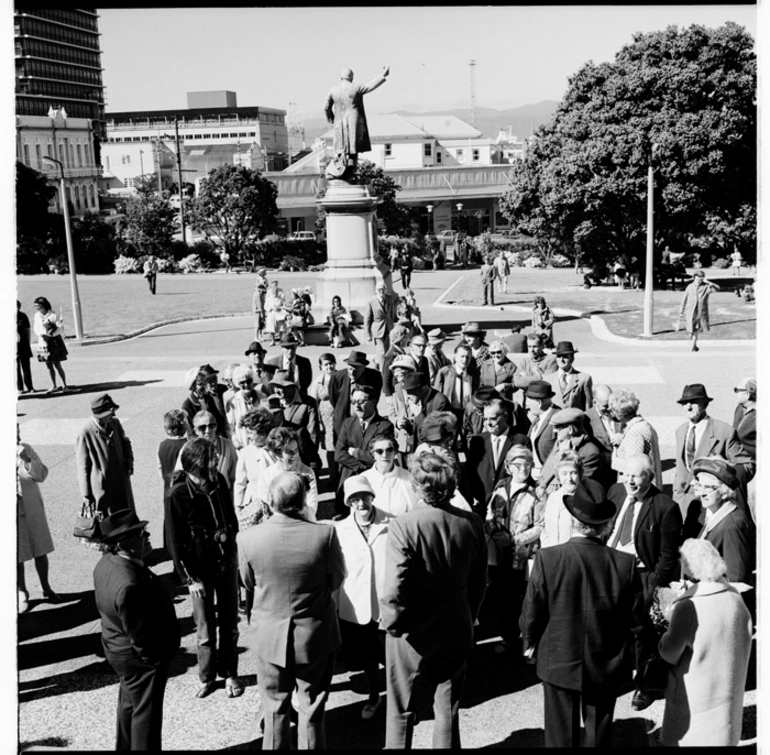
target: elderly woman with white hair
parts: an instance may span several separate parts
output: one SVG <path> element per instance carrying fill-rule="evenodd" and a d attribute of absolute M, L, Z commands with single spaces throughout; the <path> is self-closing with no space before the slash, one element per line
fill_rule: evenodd
<path fill-rule="evenodd" d="M 227 418 L 232 431 L 231 439 L 237 450 L 247 446 L 249 442 L 247 431 L 240 423 L 240 419 L 249 412 L 259 407 L 263 396 L 255 386 L 255 376 L 253 370 L 247 365 L 241 365 L 234 369 L 232 378 L 233 382 L 239 389 L 229 402 L 227 406 Z"/>
<path fill-rule="evenodd" d="M 636 454 L 646 454 L 652 462 L 654 474 L 654 483 L 657 488 L 662 490 L 662 474 L 661 461 L 657 431 L 650 423 L 639 415 L 638 410 L 640 402 L 633 392 L 625 390 L 617 390 L 609 396 L 609 410 L 618 422 L 625 423 L 623 432 L 614 434 L 611 438 L 613 447 L 612 458 L 612 469 L 622 473 L 624 469 L 624 460 Z"/>
<path fill-rule="evenodd" d="M 572 518 L 563 501 L 564 495 L 573 495 L 583 476 L 583 458 L 575 451 L 560 452 L 556 462 L 556 475 L 561 486 L 549 494 L 544 503 L 540 503 L 537 508 L 535 523 L 540 529 L 540 547 L 543 548 L 561 544 L 567 542 L 571 536 Z"/>
<path fill-rule="evenodd" d="M 499 339 L 489 343 L 489 359 L 485 360 L 481 366 L 479 384 L 483 386 L 492 386 L 505 398 L 509 400 L 513 397 L 514 385 L 514 374 L 517 368 L 515 364 L 508 359 L 509 348 L 505 342 Z"/>
<path fill-rule="evenodd" d="M 752 643 L 752 619 L 739 594 L 726 580 L 727 566 L 712 544 L 705 540 L 687 539 L 680 549 L 684 573 L 696 582 L 674 601 L 668 629 L 660 640 L 659 651 L 662 658 L 671 665 L 665 697 L 666 701 L 660 742 L 665 746 L 736 746 L 741 738 L 743 700 Z"/>

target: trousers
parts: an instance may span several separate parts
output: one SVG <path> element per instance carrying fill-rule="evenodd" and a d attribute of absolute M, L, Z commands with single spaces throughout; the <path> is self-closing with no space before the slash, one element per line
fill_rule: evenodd
<path fill-rule="evenodd" d="M 459 707 L 468 656 L 470 649 L 456 646 L 441 647 L 438 642 L 430 655 L 423 656 L 410 645 L 407 638 L 388 635 L 386 639 L 386 680 L 387 686 L 386 749 L 411 749 L 415 719 L 413 691 L 417 678 L 424 676 L 434 691 L 434 722 L 432 747 L 436 749 L 460 748 Z"/>
<path fill-rule="evenodd" d="M 494 306 L 494 284 L 493 280 L 486 282 L 482 281 L 483 291 L 483 305 L 490 305 Z"/>
<path fill-rule="evenodd" d="M 116 656 L 106 652 L 106 658 L 120 678 L 117 713 L 116 750 L 160 751 L 162 727 L 164 693 L 168 677 L 168 668 L 165 662 L 156 667 L 149 665 L 138 656 L 132 657 Z"/>
<path fill-rule="evenodd" d="M 612 747 L 612 724 L 617 694 L 584 693 L 576 690 L 564 689 L 543 681 L 544 695 L 544 713 L 545 747 L 581 747 L 580 717 L 582 712 L 585 730 L 585 747 Z"/>
<path fill-rule="evenodd" d="M 305 664 L 292 663 L 287 667 L 278 666 L 257 655 L 257 673 L 258 687 L 263 706 L 265 727 L 262 746 L 262 750 L 291 749 L 291 697 L 296 685 L 298 709 L 298 749 L 325 749 L 324 713 L 334 669 L 335 650 L 311 663 Z"/>

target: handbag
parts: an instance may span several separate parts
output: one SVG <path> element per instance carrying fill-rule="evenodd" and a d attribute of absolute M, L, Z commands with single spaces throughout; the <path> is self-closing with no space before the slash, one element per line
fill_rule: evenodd
<path fill-rule="evenodd" d="M 95 502 L 92 501 L 87 503 L 84 501 L 82 505 L 80 515 L 77 517 L 73 533 L 75 537 L 87 539 L 98 539 L 101 535 L 99 523 L 103 517 L 102 513 L 97 512 Z"/>
<path fill-rule="evenodd" d="M 671 665 L 661 658 L 657 652 L 646 661 L 641 678 L 637 683 L 638 689 L 654 696 L 657 694 L 662 695 L 666 689 Z"/>

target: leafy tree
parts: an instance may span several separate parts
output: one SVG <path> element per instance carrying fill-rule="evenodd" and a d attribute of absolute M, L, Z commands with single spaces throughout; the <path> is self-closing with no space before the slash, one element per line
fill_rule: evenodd
<path fill-rule="evenodd" d="M 19 273 L 32 273 L 44 270 L 48 255 L 47 240 L 51 222 L 49 215 L 49 205 L 56 193 L 56 189 L 48 183 L 45 175 L 34 170 L 17 161 L 16 166 L 16 220 L 17 262 Z"/>
<path fill-rule="evenodd" d="M 739 25 L 730 22 L 714 30 L 695 25 L 680 31 L 675 25 L 659 32 L 634 35 L 633 42 L 620 50 L 613 63 L 587 63 L 570 79 L 568 90 L 550 123 L 538 129 L 529 146 L 525 160 L 512 170 L 513 186 L 500 205 L 509 220 L 536 236 L 546 252 L 559 250 L 573 256 L 578 243 L 585 261 L 608 261 L 616 256 L 643 257 L 646 229 L 647 171 L 651 158 L 655 169 L 655 217 L 657 254 L 667 242 L 674 249 L 688 244 L 693 237 L 711 233 L 713 243 L 736 245 L 751 259 L 756 237 L 756 58 L 753 39 Z"/>
<path fill-rule="evenodd" d="M 208 177 L 203 181 L 197 198 L 185 204 L 185 216 L 192 227 L 203 232 L 209 240 L 232 256 L 239 254 L 244 245 L 262 238 L 276 229 L 278 210 L 276 202 L 277 187 L 259 172 L 242 166 L 224 165 L 209 172 Z"/>
<path fill-rule="evenodd" d="M 76 269 L 78 273 L 89 274 L 107 274 L 112 273 L 114 269 L 113 262 L 117 255 L 117 246 L 115 232 L 112 226 L 100 218 L 98 214 L 90 213 L 74 220 L 72 230 Z"/>
<path fill-rule="evenodd" d="M 172 237 L 176 230 L 176 211 L 169 205 L 168 201 L 146 194 L 140 194 L 136 197 L 131 198 L 122 205 L 121 210 L 125 215 L 119 230 L 121 240 L 132 245 L 142 254 L 149 254 L 160 255 L 167 251 L 171 245 Z"/>
<path fill-rule="evenodd" d="M 376 206 L 376 212 L 378 219 L 382 221 L 385 233 L 389 235 L 402 235 L 407 236 L 411 234 L 414 224 L 408 208 L 397 203 L 396 196 L 401 187 L 394 179 L 386 174 L 382 168 L 367 160 L 359 160 L 354 174 L 350 183 L 361 185 L 368 185 L 372 196 L 376 197 L 381 200 Z M 319 230 L 325 228 L 326 213 L 319 205 L 316 225 Z M 317 195 L 319 199 L 325 196 L 325 188 Z"/>

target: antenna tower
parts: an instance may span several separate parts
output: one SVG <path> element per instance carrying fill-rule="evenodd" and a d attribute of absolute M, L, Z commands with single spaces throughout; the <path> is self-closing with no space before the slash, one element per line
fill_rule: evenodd
<path fill-rule="evenodd" d="M 471 126 L 475 127 L 476 94 L 475 79 L 475 67 L 477 62 L 474 58 L 469 61 L 470 71 L 470 87 L 471 109 L 471 113 L 470 118 L 471 122 Z"/>

